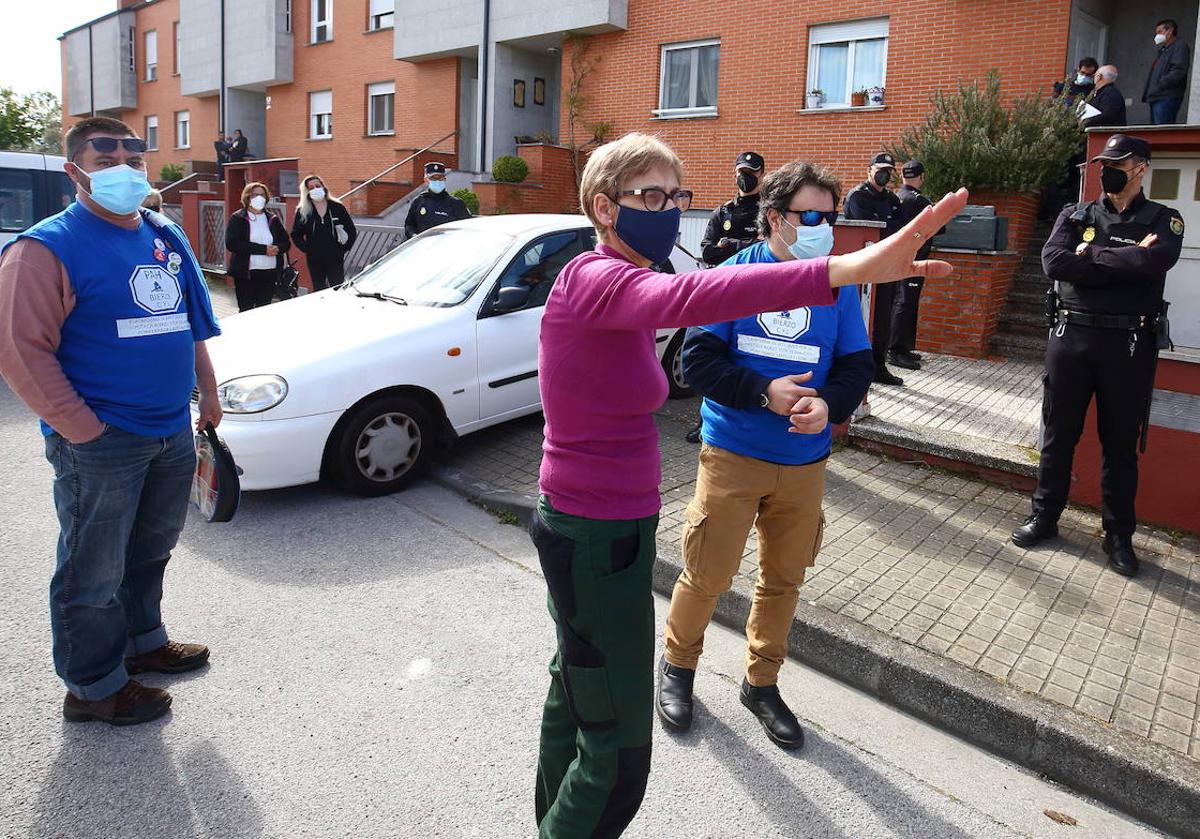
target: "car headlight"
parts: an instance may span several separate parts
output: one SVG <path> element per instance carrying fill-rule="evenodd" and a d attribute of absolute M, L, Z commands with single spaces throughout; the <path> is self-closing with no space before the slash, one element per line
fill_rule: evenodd
<path fill-rule="evenodd" d="M 260 374 L 240 377 L 222 383 L 217 390 L 220 405 L 223 411 L 236 414 L 247 414 L 265 411 L 278 405 L 284 400 L 288 391 L 288 384 L 281 376 Z"/>

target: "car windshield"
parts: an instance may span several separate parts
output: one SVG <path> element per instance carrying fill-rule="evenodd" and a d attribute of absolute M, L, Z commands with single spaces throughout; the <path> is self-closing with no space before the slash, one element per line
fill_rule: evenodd
<path fill-rule="evenodd" d="M 476 290 L 502 255 L 513 245 L 514 237 L 496 232 L 476 229 L 449 228 L 432 230 L 406 242 L 392 253 L 368 268 L 351 282 L 351 290 L 364 295 L 382 294 L 387 297 L 402 299 L 410 305 L 438 307 L 449 307 L 461 304 Z"/>

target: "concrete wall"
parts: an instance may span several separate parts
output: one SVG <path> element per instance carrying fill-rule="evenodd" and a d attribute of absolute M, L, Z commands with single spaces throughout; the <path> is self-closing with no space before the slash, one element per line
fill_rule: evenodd
<path fill-rule="evenodd" d="M 68 115 L 79 116 L 90 114 L 93 108 L 97 111 L 118 111 L 137 107 L 137 72 L 129 68 L 129 48 L 134 39 L 131 30 L 135 23 L 135 12 L 124 12 L 99 20 L 91 25 L 91 53 L 89 62 L 89 26 L 73 32 L 64 37 L 63 48 L 66 58 L 66 76 L 64 80 Z M 89 88 L 94 92 L 95 102 L 89 100 Z M 137 49 L 136 60 L 142 60 L 141 49 Z"/>
<path fill-rule="evenodd" d="M 226 86 L 263 90 L 267 85 L 288 83 L 293 79 L 294 35 L 284 31 L 285 0 L 238 0 L 235 4 L 227 2 L 225 26 Z M 180 0 L 181 35 L 183 42 L 183 94 L 188 95 L 208 95 L 220 90 L 221 71 L 220 12 L 221 0 Z M 294 0 L 296 6 L 304 0 Z"/>
<path fill-rule="evenodd" d="M 480 119 L 479 108 L 479 96 L 478 59 L 462 58 L 459 63 L 458 131 L 459 168 L 468 171 L 476 171 L 479 164 L 478 157 L 478 128 Z"/>
<path fill-rule="evenodd" d="M 91 115 L 91 101 L 89 51 L 89 30 L 85 28 L 70 33 L 63 38 L 61 47 L 65 59 L 63 111 L 65 115 L 78 116 Z"/>
<path fill-rule="evenodd" d="M 494 49 L 492 109 L 493 113 L 489 163 L 500 155 L 516 153 L 515 136 L 535 136 L 543 132 L 557 140 L 560 63 L 559 55 L 540 54 L 502 44 L 496 44 Z M 517 78 L 525 81 L 525 108 L 514 107 L 514 82 Z M 534 77 L 546 80 L 545 104 L 534 105 Z"/>
<path fill-rule="evenodd" d="M 181 68 L 181 92 L 186 96 L 203 96 L 218 93 L 220 89 L 220 0 L 181 0 L 180 6 Z"/>
<path fill-rule="evenodd" d="M 267 158 L 265 94 L 259 92 L 234 89 L 228 89 L 226 109 L 226 130 L 231 136 L 235 129 L 240 129 L 247 139 L 250 154 L 257 158 Z"/>

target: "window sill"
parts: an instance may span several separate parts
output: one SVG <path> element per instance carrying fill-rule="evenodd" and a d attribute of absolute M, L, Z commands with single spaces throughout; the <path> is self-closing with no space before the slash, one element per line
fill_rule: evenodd
<path fill-rule="evenodd" d="M 363 32 L 364 35 L 369 35 L 381 32 L 387 32 L 394 31 L 394 25 L 390 25 L 385 27 L 381 27 L 377 29 L 368 29 Z"/>
<path fill-rule="evenodd" d="M 322 142 L 331 141 L 334 139 L 333 135 L 326 135 L 328 136 L 310 137 L 306 138 L 304 142 Z"/>
<path fill-rule="evenodd" d="M 149 152 L 156 152 L 160 149 L 157 146 L 153 147 L 147 146 L 146 151 Z"/>
<path fill-rule="evenodd" d="M 187 146 L 178 146 L 174 147 L 176 151 L 177 150 L 182 151 L 186 150 L 190 150 L 191 146 L 189 145 L 185 145 Z"/>
<path fill-rule="evenodd" d="M 369 132 L 363 135 L 365 138 L 380 137 L 395 137 L 395 131 L 389 131 L 387 132 Z"/>
<path fill-rule="evenodd" d="M 652 119 L 659 120 L 689 119 L 700 118 L 714 118 L 718 117 L 718 112 L 716 108 L 698 108 L 696 109 L 657 109 L 651 111 Z"/>
<path fill-rule="evenodd" d="M 142 80 L 142 83 L 150 83 L 154 82 L 158 80 L 157 77 L 155 78 L 147 78 Z"/>
<path fill-rule="evenodd" d="M 332 43 L 334 39 L 329 37 L 328 39 L 321 41 L 311 41 L 306 45 L 311 47 L 321 45 Z"/>
<path fill-rule="evenodd" d="M 887 109 L 887 104 L 883 105 L 873 105 L 861 106 L 839 105 L 812 109 L 806 108 L 798 109 L 798 114 L 807 115 L 826 113 L 865 112 L 879 112 Z"/>

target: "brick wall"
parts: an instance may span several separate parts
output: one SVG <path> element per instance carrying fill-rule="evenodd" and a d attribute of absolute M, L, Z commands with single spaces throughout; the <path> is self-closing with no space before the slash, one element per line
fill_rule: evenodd
<path fill-rule="evenodd" d="M 1021 261 L 1020 253 L 991 254 L 962 252 L 946 252 L 934 250 L 931 258 L 950 261 L 956 269 L 949 278 L 927 281 L 921 299 L 917 346 L 919 350 L 978 358 L 986 358 L 990 340 L 995 331 L 1012 279 Z"/>
<path fill-rule="evenodd" d="M 545 192 L 540 201 L 544 212 L 578 213 L 579 207 L 571 150 L 563 145 L 539 144 L 518 145 L 517 154 L 526 161 L 529 167 L 528 182 L 539 184 Z M 586 154 L 581 154 L 580 165 L 586 163 Z"/>

